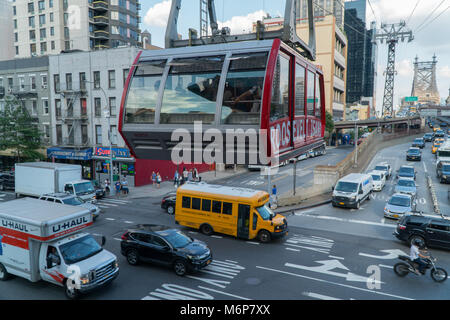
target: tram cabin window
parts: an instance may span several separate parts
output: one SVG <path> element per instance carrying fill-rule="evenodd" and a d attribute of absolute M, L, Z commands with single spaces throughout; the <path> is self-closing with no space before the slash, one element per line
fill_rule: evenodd
<path fill-rule="evenodd" d="M 175 59 L 170 63 L 171 68 L 165 86 L 160 118 L 160 123 L 165 124 L 194 124 L 195 121 L 200 121 L 204 124 L 210 124 L 214 123 L 216 111 L 216 103 L 218 88 L 224 60 L 224 56 L 215 56 L 211 57 L 202 57 Z"/>
<path fill-rule="evenodd" d="M 127 123 L 140 123 L 153 124 L 155 120 L 155 112 L 158 100 L 158 95 L 160 87 L 162 75 L 165 67 L 166 61 L 151 61 L 149 62 L 143 62 L 137 66 L 129 91 L 127 99 L 125 121 Z"/>
<path fill-rule="evenodd" d="M 221 115 L 221 120 L 222 124 L 256 125 L 260 124 L 260 117 L 262 94 L 268 54 L 264 52 L 262 53 L 254 53 L 234 55 L 230 58 L 230 63 L 225 84 Z"/>
<path fill-rule="evenodd" d="M 297 115 L 301 116 L 305 115 L 305 69 L 302 65 L 296 64 L 295 86 L 295 115 Z"/>
<path fill-rule="evenodd" d="M 270 121 L 273 122 L 284 118 L 289 117 L 289 59 L 281 55 L 277 59 L 273 82 L 272 97 L 270 115 Z"/>
<path fill-rule="evenodd" d="M 315 95 L 316 99 L 315 100 L 316 105 L 315 108 L 315 115 L 317 118 L 321 119 L 321 100 L 320 94 L 321 96 L 320 87 L 319 77 L 320 76 L 316 75 L 316 84 Z"/>
<path fill-rule="evenodd" d="M 314 112 L 315 90 L 314 91 L 315 85 L 315 77 L 313 72 L 308 71 L 307 82 L 307 115 L 310 116 L 315 116 Z"/>

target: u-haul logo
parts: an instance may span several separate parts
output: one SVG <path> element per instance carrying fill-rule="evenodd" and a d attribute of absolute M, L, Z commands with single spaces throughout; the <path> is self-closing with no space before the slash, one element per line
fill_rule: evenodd
<path fill-rule="evenodd" d="M 89 221 L 85 215 L 84 217 L 78 218 L 67 222 L 52 226 L 52 229 L 53 233 L 57 233 L 63 231 L 85 224 L 89 223 Z"/>
<path fill-rule="evenodd" d="M 9 229 L 25 232 L 30 232 L 27 225 L 12 221 L 2 219 L 1 222 L 2 222 L 2 226 Z"/>

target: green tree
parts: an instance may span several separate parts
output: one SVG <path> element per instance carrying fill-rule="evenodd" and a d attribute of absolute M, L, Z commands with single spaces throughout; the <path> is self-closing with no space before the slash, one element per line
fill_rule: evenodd
<path fill-rule="evenodd" d="M 41 148 L 41 140 L 40 142 L 41 133 L 26 109 L 23 106 L 21 102 L 14 98 L 10 98 L 6 100 L 6 104 L 4 110 L 0 110 L 0 149 L 2 150 L 9 149 L 14 150 L 18 162 L 23 161 L 31 161 L 45 158 L 42 154 L 37 151 Z"/>
<path fill-rule="evenodd" d="M 334 128 L 334 122 L 332 114 L 330 114 L 327 110 L 326 112 L 326 126 L 325 130 L 331 134 L 333 132 Z"/>

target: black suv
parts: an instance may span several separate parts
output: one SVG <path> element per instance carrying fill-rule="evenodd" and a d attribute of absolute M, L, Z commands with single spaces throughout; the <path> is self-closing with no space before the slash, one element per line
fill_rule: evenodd
<path fill-rule="evenodd" d="M 121 244 L 121 253 L 126 257 L 129 264 L 136 265 L 141 261 L 145 262 L 149 262 L 166 266 L 172 267 L 177 275 L 181 276 L 185 275 L 187 271 L 197 271 L 209 265 L 212 261 L 212 253 L 208 246 L 203 242 L 191 238 L 177 229 L 169 227 L 157 225 L 139 225 L 134 228 L 129 229 L 123 234 Z"/>
<path fill-rule="evenodd" d="M 0 173 L 0 191 L 5 191 L 3 190 L 9 189 L 14 190 L 15 188 L 15 180 L 14 175 L 10 174 L 5 174 Z"/>
<path fill-rule="evenodd" d="M 176 193 L 171 193 L 163 197 L 163 198 L 161 202 L 161 208 L 167 211 L 167 213 L 171 215 L 175 214 L 176 198 Z"/>
<path fill-rule="evenodd" d="M 406 160 L 409 161 L 421 161 L 421 153 L 420 149 L 415 147 L 410 147 L 406 154 Z"/>
<path fill-rule="evenodd" d="M 450 249 L 450 220 L 441 218 L 436 216 L 418 215 L 405 215 L 399 222 L 396 229 L 393 234 L 400 240 L 408 242 L 410 244 L 415 240 L 417 240 L 424 246 L 434 247 L 446 249 Z"/>

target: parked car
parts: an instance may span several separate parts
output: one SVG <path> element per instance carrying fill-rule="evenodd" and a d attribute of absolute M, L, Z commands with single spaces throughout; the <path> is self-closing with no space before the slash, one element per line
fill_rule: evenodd
<path fill-rule="evenodd" d="M 384 207 L 384 216 L 388 218 L 398 219 L 405 214 L 413 212 L 416 208 L 416 204 L 415 197 L 411 195 L 399 193 L 394 193 Z"/>
<path fill-rule="evenodd" d="M 373 190 L 376 191 L 382 191 L 383 187 L 384 188 L 386 181 L 385 172 L 383 171 L 375 171 L 375 170 L 368 173 L 369 174 L 372 176 L 373 184 Z"/>
<path fill-rule="evenodd" d="M 415 181 L 416 177 L 416 172 L 413 166 L 402 165 L 400 168 L 397 172 L 397 178 L 413 178 Z"/>
<path fill-rule="evenodd" d="M 392 174 L 392 167 L 387 163 L 380 163 L 375 166 L 374 170 L 380 171 L 384 171 L 386 176 L 386 178 L 387 180 L 391 178 Z"/>
<path fill-rule="evenodd" d="M 446 182 L 450 182 L 450 162 L 439 161 L 436 166 L 436 173 L 437 177 L 440 181 L 440 183 Z"/>
<path fill-rule="evenodd" d="M 409 148 L 406 154 L 406 160 L 409 161 L 421 161 L 421 152 L 419 148 L 415 147 L 410 147 L 412 148 Z"/>
<path fill-rule="evenodd" d="M 10 190 L 14 190 L 15 188 L 15 178 L 13 174 L 7 173 L 2 173 L 4 174 L 0 174 L 0 191 L 3 191 L 8 189 Z"/>
<path fill-rule="evenodd" d="M 96 199 L 100 199 L 104 197 L 105 195 L 105 189 L 100 185 L 98 181 L 95 181 L 94 183 L 94 187 L 96 195 Z"/>
<path fill-rule="evenodd" d="M 422 138 L 418 138 L 414 139 L 414 140 L 412 144 L 412 147 L 417 147 L 421 149 L 425 147 L 425 140 Z"/>
<path fill-rule="evenodd" d="M 409 194 L 415 196 L 416 196 L 417 192 L 417 187 L 415 183 L 414 179 L 408 178 L 400 178 L 397 183 L 394 190 L 395 193 L 402 193 Z"/>
<path fill-rule="evenodd" d="M 427 142 L 432 142 L 434 137 L 433 133 L 426 133 L 423 137 L 424 141 Z"/>
<path fill-rule="evenodd" d="M 445 249 L 450 249 L 450 221 L 441 217 L 429 215 L 406 215 L 398 222 L 396 230 L 394 231 L 394 235 L 400 240 L 404 241 L 410 244 L 417 240 L 423 246 L 440 248 Z"/>
<path fill-rule="evenodd" d="M 93 219 L 96 220 L 101 212 L 100 208 L 93 204 L 85 201 L 78 197 L 68 193 L 55 193 L 51 194 L 45 194 L 39 197 L 40 200 L 42 200 L 59 203 L 69 205 L 79 206 L 89 209 L 93 216 Z"/>
<path fill-rule="evenodd" d="M 171 227 L 156 225 L 140 225 L 128 230 L 123 234 L 121 244 L 121 252 L 127 259 L 129 265 L 136 265 L 140 262 L 148 262 L 162 265 L 172 267 L 177 275 L 181 276 L 185 275 L 188 271 L 197 271 L 209 265 L 212 261 L 212 253 L 209 247 L 203 242 L 192 238 L 186 235 L 179 230 Z"/>
<path fill-rule="evenodd" d="M 175 214 L 176 200 L 176 193 L 171 193 L 168 195 L 164 196 L 161 202 L 161 208 L 167 211 L 168 214 L 173 215 Z"/>

